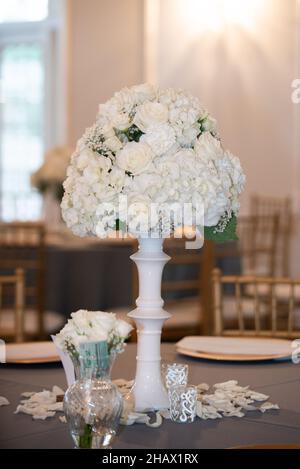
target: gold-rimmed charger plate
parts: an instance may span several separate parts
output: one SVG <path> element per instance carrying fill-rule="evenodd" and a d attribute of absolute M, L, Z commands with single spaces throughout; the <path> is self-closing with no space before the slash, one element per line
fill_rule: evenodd
<path fill-rule="evenodd" d="M 285 355 L 245 355 L 231 354 L 227 354 L 207 353 L 199 351 L 193 351 L 177 347 L 177 352 L 183 355 L 190 356 L 194 358 L 199 358 L 211 360 L 222 361 L 259 361 L 272 360 L 286 358 L 288 357 Z"/>
<path fill-rule="evenodd" d="M 54 343 L 51 341 L 46 341 L 42 342 L 32 342 L 13 344 L 6 344 L 6 364 L 42 364 L 59 362 L 60 358 L 57 353 Z"/>
<path fill-rule="evenodd" d="M 249 445 L 244 445 L 228 448 L 231 449 L 237 450 L 244 449 L 292 449 L 300 449 L 300 444 L 251 444 Z"/>
<path fill-rule="evenodd" d="M 176 349 L 178 353 L 196 358 L 219 361 L 260 361 L 284 359 L 290 358 L 292 350 L 290 341 L 283 339 L 255 338 L 210 337 L 192 336 L 183 339 L 176 344 Z"/>

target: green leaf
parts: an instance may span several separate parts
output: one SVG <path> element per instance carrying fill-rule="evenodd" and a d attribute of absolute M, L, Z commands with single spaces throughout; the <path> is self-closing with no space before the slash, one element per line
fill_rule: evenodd
<path fill-rule="evenodd" d="M 133 124 L 133 125 L 123 132 L 126 136 L 127 137 L 129 142 L 133 141 L 138 142 L 143 134 L 143 133 L 137 126 Z"/>
<path fill-rule="evenodd" d="M 217 243 L 222 243 L 228 241 L 237 240 L 238 238 L 236 232 L 237 224 L 237 220 L 235 215 L 233 215 L 228 221 L 225 228 L 223 232 L 217 231 L 219 225 L 218 225 L 211 227 L 204 227 L 204 237 L 205 239 L 213 241 Z"/>

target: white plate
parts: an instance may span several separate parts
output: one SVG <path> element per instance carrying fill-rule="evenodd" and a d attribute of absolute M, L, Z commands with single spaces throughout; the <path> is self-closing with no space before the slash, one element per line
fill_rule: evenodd
<path fill-rule="evenodd" d="M 182 354 L 198 358 L 217 360 L 250 361 L 255 361 L 284 358 L 289 358 L 292 352 L 291 341 L 282 339 L 262 338 L 247 338 L 199 336 L 191 336 L 181 339 L 176 345 L 177 351 Z"/>
<path fill-rule="evenodd" d="M 6 363 L 26 364 L 41 363 L 46 363 L 59 362 L 60 360 L 53 342 L 51 341 L 43 342 L 33 342 L 13 344 L 6 344 Z"/>

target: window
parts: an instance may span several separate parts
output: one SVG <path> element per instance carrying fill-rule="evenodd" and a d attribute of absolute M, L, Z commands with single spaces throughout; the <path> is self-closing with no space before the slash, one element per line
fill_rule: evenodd
<path fill-rule="evenodd" d="M 55 102 L 57 91 L 56 85 L 58 78 L 53 71 L 57 71 L 59 61 L 57 56 L 59 40 L 58 36 L 60 25 L 53 12 L 58 12 L 57 5 L 63 5 L 63 0 L 11 0 L 0 3 L 0 218 L 7 221 L 12 220 L 32 220 L 40 218 L 41 214 L 42 201 L 40 195 L 31 187 L 30 180 L 31 174 L 41 165 L 46 148 L 62 142 L 55 141 L 55 114 L 56 110 Z"/>
<path fill-rule="evenodd" d="M 20 43 L 4 46 L 1 51 L 1 77 L 2 101 L 1 150 L 1 204 L 2 208 L 1 213 L 3 219 L 38 218 L 40 213 L 40 197 L 30 189 L 30 174 L 42 163 L 43 147 L 43 102 L 44 80 L 43 53 L 40 43 Z"/>
<path fill-rule="evenodd" d="M 39 21 L 44 20 L 48 15 L 48 0 L 2 0 L 0 10 L 0 23 L 6 22 L 10 22 Z"/>

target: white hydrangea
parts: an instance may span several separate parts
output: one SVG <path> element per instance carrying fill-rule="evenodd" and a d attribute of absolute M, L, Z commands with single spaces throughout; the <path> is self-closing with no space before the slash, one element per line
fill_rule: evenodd
<path fill-rule="evenodd" d="M 238 158 L 223 149 L 218 135 L 216 122 L 201 105 L 200 100 L 180 89 L 159 89 L 147 83 L 122 89 L 104 104 L 100 105 L 96 122 L 79 141 L 67 172 L 67 178 L 64 184 L 65 194 L 61 205 L 64 220 L 74 233 L 80 236 L 91 235 L 105 237 L 116 229 L 117 220 L 123 220 L 119 207 L 120 196 L 126 196 L 132 219 L 124 219 L 130 231 L 134 232 L 140 226 L 144 226 L 147 219 L 151 218 L 150 229 L 165 232 L 164 221 L 168 219 L 166 206 L 191 204 L 193 216 L 197 214 L 200 206 L 204 211 L 204 226 L 214 226 L 225 217 L 230 218 L 232 214 L 237 214 L 239 207 L 239 197 L 245 185 L 245 177 Z M 154 204 L 158 206 L 155 226 L 155 217 L 149 216 Z M 177 222 L 173 220 L 169 225 L 174 231 Z"/>

